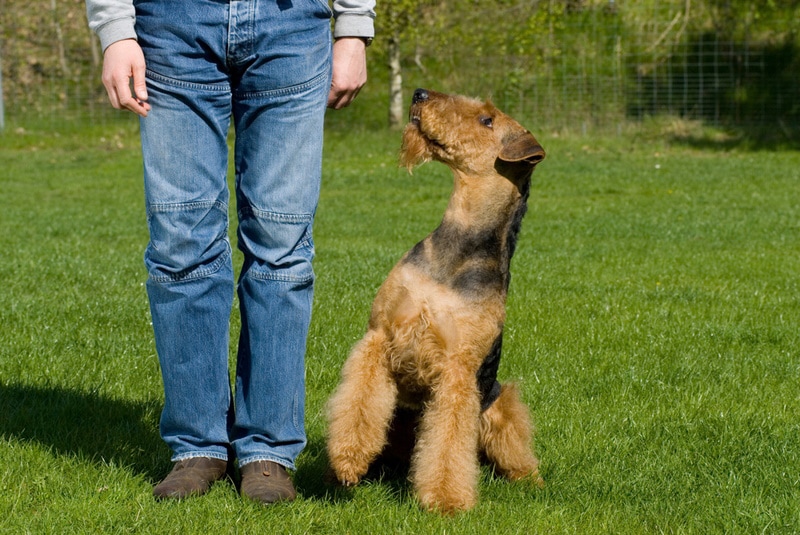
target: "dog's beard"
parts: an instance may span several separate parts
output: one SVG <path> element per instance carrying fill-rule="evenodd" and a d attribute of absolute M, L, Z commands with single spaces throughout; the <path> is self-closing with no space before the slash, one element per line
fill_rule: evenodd
<path fill-rule="evenodd" d="M 410 172 L 416 166 L 431 160 L 433 156 L 430 146 L 430 142 L 421 132 L 417 124 L 412 122 L 407 125 L 404 130 L 402 140 L 402 145 L 400 155 L 400 161 L 401 165 L 406 167 Z"/>

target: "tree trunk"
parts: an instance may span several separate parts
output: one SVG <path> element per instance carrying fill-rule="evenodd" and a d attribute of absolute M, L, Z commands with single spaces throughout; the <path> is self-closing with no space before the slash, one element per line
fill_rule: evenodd
<path fill-rule="evenodd" d="M 66 78 L 71 74 L 69 68 L 66 57 L 66 50 L 64 37 L 58 17 L 56 0 L 51 0 L 51 10 L 53 18 L 53 22 L 56 35 L 56 41 L 58 61 L 63 76 Z"/>
<path fill-rule="evenodd" d="M 390 72 L 389 103 L 389 124 L 390 128 L 398 128 L 404 123 L 404 105 L 402 91 L 402 74 L 400 56 L 400 42 L 398 34 L 395 33 L 388 41 L 388 64 Z"/>

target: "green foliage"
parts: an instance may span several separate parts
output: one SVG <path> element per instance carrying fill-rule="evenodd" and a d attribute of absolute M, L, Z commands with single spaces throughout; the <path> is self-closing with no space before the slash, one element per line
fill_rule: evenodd
<path fill-rule="evenodd" d="M 371 83 L 365 91 L 380 91 L 373 101 L 378 124 L 384 125 L 391 94 L 378 86 L 387 83 L 388 44 L 400 40 L 406 101 L 417 86 L 492 98 L 500 106 L 518 116 L 548 127 L 614 132 L 647 117 L 663 114 L 749 130 L 755 124 L 789 139 L 800 137 L 800 41 L 800 2 L 796 0 L 645 0 L 634 2 L 603 0 L 403 0 L 377 3 L 377 38 L 368 55 Z M 6 115 L 9 122 L 37 115 L 62 124 L 88 111 L 103 120 L 108 112 L 105 93 L 100 82 L 101 59 L 98 41 L 87 29 L 83 2 L 71 0 L 5 0 L 0 13 L 0 61 L 3 71 Z"/>
<path fill-rule="evenodd" d="M 155 503 L 151 487 L 169 469 L 168 452 L 158 437 L 161 385 L 144 289 L 142 251 L 147 240 L 141 188 L 141 169 L 134 120 L 130 118 L 61 136 L 47 129 L 11 130 L 0 138 L 2 209 L 0 213 L 0 278 L 0 532 L 7 533 L 698 533 L 794 533 L 800 531 L 800 368 L 798 361 L 800 310 L 800 205 L 797 198 L 800 152 L 732 149 L 721 133 L 669 125 L 671 136 L 653 124 L 651 136 L 573 139 L 531 126 L 549 154 L 534 175 L 532 193 L 514 261 L 501 379 L 518 380 L 538 426 L 536 445 L 547 486 L 542 490 L 502 481 L 484 469 L 476 510 L 448 519 L 419 511 L 403 477 L 372 480 L 350 492 L 335 491 L 321 482 L 325 468 L 323 407 L 350 347 L 363 333 L 374 292 L 398 257 L 439 222 L 453 180 L 443 165 L 427 164 L 410 175 L 396 165 L 399 133 L 333 127 L 328 133 L 322 195 L 316 226 L 318 284 L 307 365 L 309 446 L 300 459 L 296 481 L 303 497 L 293 504 L 264 508 L 242 501 L 230 485 L 218 484 L 207 497 L 176 503 Z"/>
<path fill-rule="evenodd" d="M 385 36 L 403 38 L 416 38 L 425 26 L 421 24 L 434 8 L 442 5 L 432 0 L 398 0 L 391 2 L 386 2 L 379 7 L 380 16 L 376 17 L 376 34 Z"/>
<path fill-rule="evenodd" d="M 86 18 L 84 1 L 70 0 L 4 0 L 0 12 L 0 61 L 3 71 L 3 88 L 6 114 L 38 112 L 44 114 L 54 109 L 64 109 L 80 106 L 85 109 L 91 109 L 106 95 L 99 81 L 101 57 L 99 42 L 90 32 Z"/>

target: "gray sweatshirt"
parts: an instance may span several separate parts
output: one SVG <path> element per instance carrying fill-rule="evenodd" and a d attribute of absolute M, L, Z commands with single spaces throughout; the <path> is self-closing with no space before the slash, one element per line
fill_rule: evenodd
<path fill-rule="evenodd" d="M 103 50 L 116 41 L 127 39 L 137 39 L 134 29 L 135 17 L 135 11 L 132 0 L 86 0 L 89 27 L 97 34 L 100 39 Z M 347 37 L 361 37 L 370 38 L 374 36 L 374 24 L 373 26 L 375 0 L 333 0 L 333 11 L 335 19 L 334 38 Z"/>

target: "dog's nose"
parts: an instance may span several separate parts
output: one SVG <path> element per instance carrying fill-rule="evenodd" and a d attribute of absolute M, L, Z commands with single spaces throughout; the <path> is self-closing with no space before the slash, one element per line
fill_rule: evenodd
<path fill-rule="evenodd" d="M 429 97 L 428 91 L 425 89 L 419 88 L 414 91 L 412 103 L 416 103 L 420 102 L 427 101 Z"/>

